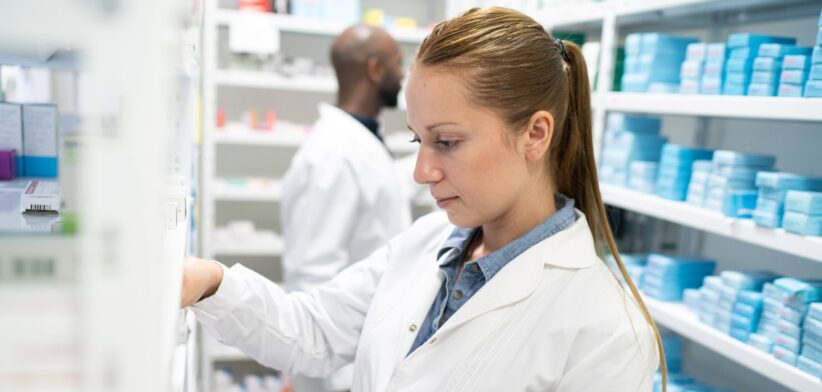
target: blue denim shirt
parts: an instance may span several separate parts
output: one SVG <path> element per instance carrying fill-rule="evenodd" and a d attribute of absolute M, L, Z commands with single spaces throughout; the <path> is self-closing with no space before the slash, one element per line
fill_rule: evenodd
<path fill-rule="evenodd" d="M 408 354 L 409 355 L 426 341 L 464 304 L 477 292 L 499 271 L 509 262 L 534 245 L 572 225 L 575 221 L 574 201 L 557 192 L 555 196 L 557 211 L 542 223 L 514 241 L 495 251 L 474 261 L 465 263 L 464 269 L 457 282 L 456 277 L 462 260 L 464 260 L 470 243 L 479 232 L 479 228 L 469 229 L 455 228 L 438 253 L 438 258 L 452 249 L 456 249 L 452 257 L 440 266 L 445 275 L 445 279 L 432 305 Z"/>

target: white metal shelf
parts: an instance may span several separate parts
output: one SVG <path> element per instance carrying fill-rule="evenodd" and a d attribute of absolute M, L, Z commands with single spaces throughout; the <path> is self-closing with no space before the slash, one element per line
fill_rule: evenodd
<path fill-rule="evenodd" d="M 311 19 L 271 13 L 262 13 L 250 11 L 244 11 L 225 9 L 219 9 L 216 14 L 216 20 L 218 25 L 230 26 L 236 20 L 244 18 L 264 18 L 274 24 L 280 31 L 304 34 L 331 36 L 336 36 L 349 26 L 344 23 L 334 22 L 330 22 L 318 19 Z M 419 43 L 427 36 L 430 30 L 422 28 L 388 28 L 387 30 L 398 42 L 413 43 Z"/>
<path fill-rule="evenodd" d="M 268 146 L 295 147 L 300 146 L 307 137 L 307 133 L 302 133 L 287 131 L 260 132 L 228 130 L 224 131 L 219 130 L 214 133 L 213 141 L 218 144 Z"/>
<path fill-rule="evenodd" d="M 644 301 L 648 307 L 654 319 L 660 324 L 689 339 L 793 390 L 802 392 L 818 391 L 822 390 L 822 382 L 797 368 L 782 362 L 772 356 L 733 338 L 699 321 L 698 317 L 694 314 L 682 303 L 664 302 L 643 296 Z"/>
<path fill-rule="evenodd" d="M 594 94 L 592 103 L 594 107 L 608 111 L 655 114 L 684 115 L 706 117 L 719 117 L 778 120 L 807 121 L 822 121 L 822 98 L 757 97 L 751 96 L 726 96 L 675 94 L 633 93 L 612 92 Z"/>
<path fill-rule="evenodd" d="M 288 77 L 282 76 L 272 72 L 250 71 L 242 70 L 217 70 L 215 77 L 216 83 L 221 86 L 285 90 L 325 93 L 335 93 L 337 89 L 337 84 L 335 79 L 331 77 L 320 77 L 306 76 Z"/>
<path fill-rule="evenodd" d="M 283 252 L 283 244 L 282 239 L 277 238 L 276 240 L 263 242 L 259 241 L 232 243 L 216 243 L 214 246 L 214 253 L 223 256 L 270 256 L 274 257 L 281 256 Z"/>
<path fill-rule="evenodd" d="M 620 19 L 620 25 L 642 23 L 656 21 L 670 17 L 704 14 L 714 12 L 733 10 L 750 10 L 770 6 L 782 6 L 792 3 L 802 3 L 804 0 L 632 0 L 618 1 L 613 0 L 602 2 L 583 1 L 579 2 L 569 2 L 565 5 L 550 7 L 535 17 L 547 28 L 592 27 L 607 17 L 612 16 Z"/>
<path fill-rule="evenodd" d="M 213 184 L 213 192 L 214 198 L 219 201 L 242 201 L 265 202 L 277 202 L 281 199 L 282 191 L 281 183 L 274 181 L 271 186 L 265 187 L 245 187 L 233 186 L 225 184 Z"/>
<path fill-rule="evenodd" d="M 600 188 L 605 203 L 675 223 L 712 233 L 809 259 L 818 262 L 822 262 L 822 237 L 803 236 L 787 232 L 783 229 L 773 229 L 756 226 L 751 220 L 726 217 L 720 213 L 685 203 L 666 199 L 653 195 L 638 192 L 612 185 L 602 184 Z"/>

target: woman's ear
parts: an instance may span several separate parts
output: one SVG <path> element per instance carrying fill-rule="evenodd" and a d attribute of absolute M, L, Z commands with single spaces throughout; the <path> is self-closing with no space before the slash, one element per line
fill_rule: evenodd
<path fill-rule="evenodd" d="M 542 110 L 533 114 L 528 122 L 525 134 L 525 142 L 524 149 L 526 159 L 530 161 L 537 161 L 543 158 L 551 144 L 555 123 L 552 114 L 546 111 Z"/>

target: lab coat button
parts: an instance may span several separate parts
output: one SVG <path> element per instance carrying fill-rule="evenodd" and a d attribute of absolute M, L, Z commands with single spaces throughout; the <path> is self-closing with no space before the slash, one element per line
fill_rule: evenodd
<path fill-rule="evenodd" d="M 458 300 L 461 298 L 462 298 L 463 293 L 459 290 L 457 290 L 453 292 L 453 297 Z"/>
<path fill-rule="evenodd" d="M 409 328 L 408 326 L 410 332 L 412 332 L 416 331 L 417 328 L 416 324 L 411 324 L 410 326 L 409 324 Z"/>
<path fill-rule="evenodd" d="M 479 267 L 478 263 L 474 263 L 471 267 L 474 272 L 480 272 L 480 265 Z"/>

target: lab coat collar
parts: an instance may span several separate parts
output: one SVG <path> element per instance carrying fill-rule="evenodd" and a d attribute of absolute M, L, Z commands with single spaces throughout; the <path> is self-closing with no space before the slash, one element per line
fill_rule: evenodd
<path fill-rule="evenodd" d="M 507 264 L 449 319 L 435 335 L 445 333 L 485 313 L 525 299 L 533 293 L 538 285 L 546 265 L 566 269 L 582 269 L 590 267 L 599 260 L 595 250 L 593 239 L 584 215 L 576 209 L 577 221 L 566 229 L 534 245 Z"/>

